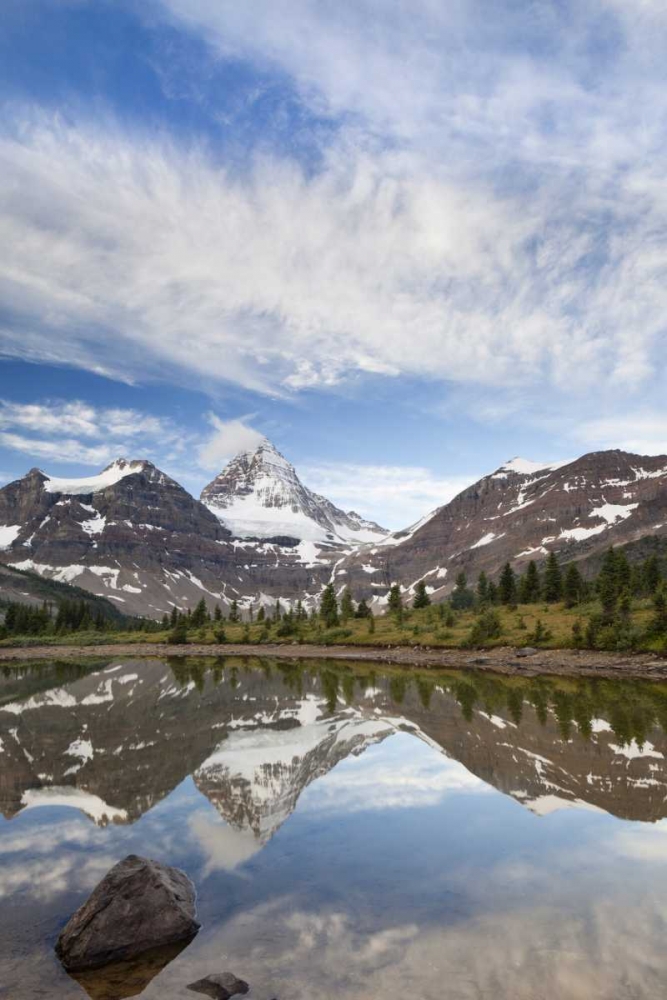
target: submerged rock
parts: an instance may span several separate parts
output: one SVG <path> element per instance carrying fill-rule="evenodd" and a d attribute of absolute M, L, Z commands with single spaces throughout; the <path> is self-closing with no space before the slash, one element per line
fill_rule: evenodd
<path fill-rule="evenodd" d="M 250 986 L 244 981 L 237 978 L 233 973 L 225 972 L 207 976 L 187 986 L 189 990 L 203 994 L 217 1000 L 226 1000 L 238 994 L 247 994 Z"/>
<path fill-rule="evenodd" d="M 111 869 L 93 891 L 89 898 L 70 919 L 58 938 L 56 952 L 64 967 L 69 971 L 98 968 L 113 962 L 125 962 L 151 949 L 192 939 L 201 925 L 196 921 L 195 888 L 188 876 L 178 869 L 135 855 L 130 855 Z"/>

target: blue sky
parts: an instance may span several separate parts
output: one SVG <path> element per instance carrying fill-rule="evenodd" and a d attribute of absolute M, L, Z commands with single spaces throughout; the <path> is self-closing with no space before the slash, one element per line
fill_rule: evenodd
<path fill-rule="evenodd" d="M 664 344 L 667 309 L 664 56 L 667 49 L 667 9 L 656 0 L 337 0 L 146 0 L 5 0 L 0 38 L 0 471 L 5 482 L 35 465 L 56 473 L 90 474 L 120 453 L 152 459 L 196 494 L 235 450 L 266 434 L 295 463 L 308 485 L 392 527 L 402 527 L 514 454 L 548 462 L 610 446 L 657 454 L 667 451 Z"/>

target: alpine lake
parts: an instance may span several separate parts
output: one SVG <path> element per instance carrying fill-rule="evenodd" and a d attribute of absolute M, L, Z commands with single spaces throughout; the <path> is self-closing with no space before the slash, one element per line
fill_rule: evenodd
<path fill-rule="evenodd" d="M 163 1000 L 194 997 L 187 985 L 209 974 L 229 970 L 248 982 L 256 1000 L 379 1000 L 388 996 L 429 1000 L 631 1000 L 666 997 L 667 985 L 667 686 L 650 682 L 503 677 L 472 672 L 407 671 L 329 660 L 122 658 L 76 664 L 52 662 L 4 668 L 0 676 L 0 996 L 16 1000 L 141 997 Z M 112 865 L 133 852 L 183 869 L 196 884 L 201 931 L 188 946 L 127 975 L 105 970 L 76 979 L 62 969 L 52 949 L 62 927 Z"/>

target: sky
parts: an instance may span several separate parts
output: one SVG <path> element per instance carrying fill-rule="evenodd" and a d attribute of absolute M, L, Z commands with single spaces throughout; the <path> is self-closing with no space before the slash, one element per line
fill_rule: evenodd
<path fill-rule="evenodd" d="M 170 0 L 4 0 L 0 49 L 0 479 L 6 483 L 36 465 L 55 475 L 90 475 L 120 455 L 151 460 L 196 495 L 234 453 L 266 436 L 295 464 L 305 484 L 391 528 L 402 528 L 515 455 L 547 463 L 614 446 L 646 454 L 667 453 L 664 350 L 667 309 L 667 106 L 664 83 L 667 19 L 665 0 Z"/>

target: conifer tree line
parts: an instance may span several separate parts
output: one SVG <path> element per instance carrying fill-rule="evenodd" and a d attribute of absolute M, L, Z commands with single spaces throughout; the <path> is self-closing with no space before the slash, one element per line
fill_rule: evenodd
<path fill-rule="evenodd" d="M 96 631 L 97 632 L 125 631 L 139 629 L 157 630 L 160 626 L 156 622 L 133 618 L 116 619 L 104 614 L 102 608 L 95 606 L 83 599 L 77 600 L 64 599 L 57 602 L 43 602 L 39 605 L 8 601 L 0 606 L 0 639 L 21 635 L 30 636 L 59 636 L 71 633 Z"/>
<path fill-rule="evenodd" d="M 603 604 L 620 600 L 622 596 L 632 598 L 651 598 L 664 583 L 659 561 L 655 555 L 650 556 L 641 563 L 630 564 L 624 551 L 610 548 L 605 555 L 598 576 L 591 580 L 584 579 L 576 563 L 572 562 L 562 567 L 555 552 L 549 553 L 542 572 L 532 559 L 522 574 L 517 573 L 508 561 L 504 566 L 497 582 L 490 581 L 483 570 L 479 575 L 474 589 L 469 586 L 465 572 L 459 572 L 449 602 L 456 611 L 491 605 L 505 605 L 510 607 L 526 604 L 563 602 L 568 609 L 600 598 Z M 423 606 L 417 604 L 415 597 L 414 607 Z"/>
<path fill-rule="evenodd" d="M 582 614 L 572 624 L 571 645 L 604 649 L 634 649 L 654 637 L 663 637 L 667 646 L 667 584 L 656 554 L 631 565 L 624 550 L 611 548 L 604 555 L 597 577 L 586 580 L 574 561 L 561 566 L 557 555 L 551 552 L 541 566 L 531 560 L 520 574 L 508 561 L 494 580 L 482 571 L 473 586 L 461 570 L 447 599 L 431 608 L 432 588 L 422 579 L 405 589 L 394 582 L 386 593 L 384 617 L 400 629 L 415 636 L 436 630 L 436 639 L 447 640 L 450 630 L 465 612 L 474 613 L 467 644 L 478 645 L 501 638 L 504 628 L 501 607 L 511 611 L 525 605 L 558 605 Z M 159 622 L 145 619 L 112 619 L 105 616 L 103 609 L 83 600 L 46 601 L 40 606 L 11 602 L 0 607 L 0 640 L 20 636 L 59 636 L 75 633 L 139 630 L 149 632 L 166 630 L 171 643 L 227 641 L 226 626 L 235 626 L 234 641 L 249 642 L 268 642 L 272 638 L 290 638 L 297 641 L 329 642 L 342 641 L 352 635 L 351 622 L 367 621 L 363 630 L 373 635 L 377 624 L 366 599 L 356 600 L 349 586 L 337 592 L 332 582 L 322 590 L 317 606 L 307 610 L 301 599 L 285 607 L 279 599 L 270 607 L 233 601 L 224 611 L 218 603 L 211 610 L 203 597 L 194 608 L 175 608 Z M 551 640 L 551 632 L 538 618 L 532 632 L 526 632 L 523 638 L 530 645 Z M 631 612 L 641 610 L 641 629 Z"/>
<path fill-rule="evenodd" d="M 474 587 L 469 586 L 465 572 L 459 573 L 449 598 L 435 606 L 429 621 L 441 629 L 452 628 L 459 612 L 473 611 L 476 615 L 465 645 L 480 645 L 503 636 L 503 627 L 498 611 L 503 606 L 511 610 L 523 605 L 564 605 L 567 609 L 587 608 L 588 619 L 576 619 L 572 629 L 571 645 L 594 648 L 632 649 L 647 635 L 667 636 L 667 591 L 657 556 L 650 556 L 643 563 L 631 565 L 624 551 L 611 548 L 606 554 L 597 577 L 591 581 L 584 578 L 576 563 L 561 565 L 555 552 L 550 554 L 541 568 L 531 560 L 522 573 L 517 573 L 510 563 L 505 564 L 496 581 L 481 572 Z M 226 620 L 231 624 L 243 622 L 242 642 L 265 642 L 275 638 L 291 637 L 303 642 L 303 633 L 307 630 L 310 641 L 337 641 L 353 634 L 345 627 L 354 619 L 367 619 L 369 633 L 375 632 L 375 621 L 366 600 L 355 601 L 349 587 L 338 594 L 331 582 L 323 589 L 318 606 L 307 613 L 301 600 L 284 610 L 279 600 L 271 609 L 261 606 L 255 614 L 252 606 L 241 611 L 236 601 L 232 602 Z M 182 612 L 176 609 L 162 623 L 171 629 L 170 642 L 188 642 L 188 630 L 204 630 L 212 623 L 217 641 L 226 642 L 225 616 L 217 604 L 211 614 L 203 598 L 194 609 Z M 387 593 L 385 614 L 404 631 L 413 612 L 431 607 L 430 589 L 423 579 L 405 591 L 395 582 Z M 643 598 L 649 601 L 654 612 L 647 627 L 641 632 L 630 620 L 631 602 Z M 550 641 L 552 632 L 538 619 L 533 631 L 525 634 L 526 641 L 537 644 Z M 420 634 L 420 626 L 414 621 L 411 626 L 415 636 Z"/>
<path fill-rule="evenodd" d="M 217 641 L 224 642 L 228 640 L 224 627 L 225 623 L 236 624 L 243 622 L 245 626 L 242 641 L 267 641 L 273 628 L 273 635 L 278 638 L 298 635 L 308 623 L 311 628 L 331 630 L 344 625 L 352 619 L 368 619 L 370 632 L 374 629 L 371 611 L 365 599 L 356 602 L 348 587 L 343 591 L 339 601 L 334 586 L 330 583 L 323 590 L 318 607 L 308 612 L 300 599 L 285 610 L 279 598 L 271 609 L 261 605 L 255 610 L 252 603 L 242 612 L 237 601 L 232 601 L 226 618 L 218 603 L 210 613 L 205 599 L 201 599 L 194 609 L 180 610 L 174 607 L 170 615 L 163 616 L 162 627 L 170 629 L 169 642 L 176 643 L 188 641 L 188 630 L 204 630 L 212 624 Z M 253 624 L 260 627 L 259 632 L 256 626 L 251 636 L 250 628 Z"/>

